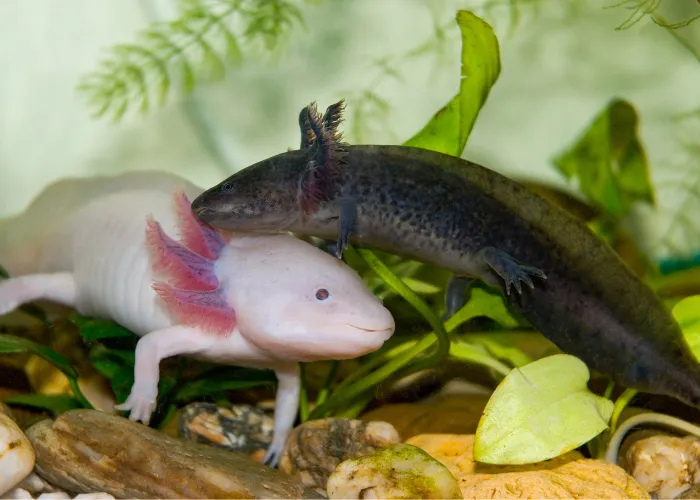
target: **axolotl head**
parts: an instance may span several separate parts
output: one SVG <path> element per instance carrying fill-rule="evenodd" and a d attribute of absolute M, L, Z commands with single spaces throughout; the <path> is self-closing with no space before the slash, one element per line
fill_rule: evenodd
<path fill-rule="evenodd" d="M 310 244 L 290 235 L 247 236 L 225 250 L 217 266 L 219 275 L 225 274 L 228 298 L 237 312 L 237 325 L 241 334 L 261 349 L 281 358 L 302 361 L 354 358 L 377 350 L 394 333 L 395 323 L 391 314 L 377 297 L 373 295 L 359 275 L 345 263 Z"/>
<path fill-rule="evenodd" d="M 298 198 L 299 181 L 310 159 L 308 152 L 303 150 L 293 150 L 276 155 L 246 167 L 198 195 L 192 202 L 191 209 L 200 221 L 218 229 L 256 233 L 266 233 L 291 229 L 297 221 L 299 206 Z"/>
<path fill-rule="evenodd" d="M 176 193 L 175 203 L 179 222 L 180 242 L 169 238 L 155 220 L 148 220 L 147 241 L 152 257 L 154 274 L 165 273 L 167 280 L 156 282 L 153 287 L 174 317 L 184 324 L 198 327 L 219 336 L 241 335 L 269 357 L 290 361 L 305 361 L 354 358 L 377 350 L 392 336 L 395 326 L 393 317 L 378 298 L 374 296 L 358 274 L 344 262 L 308 243 L 288 234 L 239 236 L 228 241 L 217 231 L 197 220 L 191 211 L 189 201 L 183 193 Z"/>

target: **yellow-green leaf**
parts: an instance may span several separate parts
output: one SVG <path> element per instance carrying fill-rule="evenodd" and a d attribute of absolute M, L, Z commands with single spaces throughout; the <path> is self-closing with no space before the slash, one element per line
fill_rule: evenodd
<path fill-rule="evenodd" d="M 672 310 L 672 314 L 681 327 L 684 336 L 696 358 L 700 361 L 700 295 L 694 295 L 683 299 L 676 304 Z"/>
<path fill-rule="evenodd" d="M 500 73 L 500 54 L 498 40 L 489 24 L 469 11 L 459 10 L 456 19 L 460 29 L 462 38 L 460 90 L 458 94 L 445 106 L 435 114 L 422 130 L 405 142 L 404 145 L 433 150 L 460 157 L 465 147 L 467 140 L 480 111 Z"/>
<path fill-rule="evenodd" d="M 476 461 L 495 464 L 530 464 L 550 459 L 579 447 L 595 437 L 607 428 L 613 411 L 613 402 L 591 392 L 587 387 L 590 374 L 586 365 L 576 357 L 565 354 L 556 354 L 512 370 L 497 387 L 486 406 L 476 431 L 473 456 Z"/>
<path fill-rule="evenodd" d="M 406 285 L 413 291 L 416 293 L 426 295 L 434 294 L 439 292 L 443 289 L 433 284 L 422 280 L 415 279 L 410 277 L 406 277 L 402 279 Z"/>
<path fill-rule="evenodd" d="M 506 306 L 502 296 L 498 294 L 488 292 L 482 288 L 474 287 L 471 292 L 471 296 L 468 302 L 450 318 L 446 324 L 447 329 L 451 330 L 473 318 L 481 316 L 487 317 L 496 322 L 505 329 L 510 329 L 519 326 L 518 322 L 511 314 Z"/>
<path fill-rule="evenodd" d="M 556 157 L 553 162 L 557 169 L 569 180 L 576 179 L 580 190 L 589 200 L 612 215 L 619 216 L 625 214 L 634 203 L 639 201 L 654 204 L 655 202 L 646 155 L 637 134 L 638 120 L 635 108 L 629 102 L 619 99 L 614 99 L 599 113 L 578 140 L 568 149 Z"/>

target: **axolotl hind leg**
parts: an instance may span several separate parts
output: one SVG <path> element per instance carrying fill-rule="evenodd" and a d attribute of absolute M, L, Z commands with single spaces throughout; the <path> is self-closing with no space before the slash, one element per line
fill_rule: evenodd
<path fill-rule="evenodd" d="M 38 274 L 26 275 L 8 279 L 0 282 L 0 315 L 6 314 L 27 303 L 39 300 L 47 300 L 71 307 L 75 307 L 77 291 L 76 283 L 71 273 L 60 272 L 58 273 Z"/>
<path fill-rule="evenodd" d="M 441 320 L 445 321 L 451 317 L 467 303 L 468 298 L 467 296 L 469 289 L 474 282 L 474 278 L 454 275 L 448 281 L 445 297 L 445 312 Z"/>

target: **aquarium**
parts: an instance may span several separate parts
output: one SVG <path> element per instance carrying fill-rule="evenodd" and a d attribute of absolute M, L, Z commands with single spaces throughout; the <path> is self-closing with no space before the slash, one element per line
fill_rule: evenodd
<path fill-rule="evenodd" d="M 626 0 L 612 3 L 535 0 L 356 0 L 117 0 L 26 3 L 7 0 L 0 5 L 0 40 L 13 49 L 0 54 L 0 392 L 0 498 L 698 498 L 700 487 L 700 129 L 700 3 L 692 0 Z"/>

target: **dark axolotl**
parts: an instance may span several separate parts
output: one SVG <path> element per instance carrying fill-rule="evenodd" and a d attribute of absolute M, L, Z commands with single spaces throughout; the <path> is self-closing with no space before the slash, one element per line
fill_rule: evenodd
<path fill-rule="evenodd" d="M 341 142 L 338 130 L 344 105 L 342 101 L 330 106 L 322 117 L 313 104 L 304 108 L 298 117 L 302 135 L 301 148 L 276 155 L 235 173 L 194 200 L 191 210 L 205 223 L 224 230 L 260 232 L 284 231 L 336 241 L 339 258 L 349 242 L 382 250 L 450 270 L 457 278 L 447 296 L 452 310 L 458 305 L 459 279 L 479 279 L 501 290 L 507 303 L 563 351 L 581 358 L 589 367 L 610 377 L 615 383 L 649 393 L 671 396 L 700 408 L 700 368 L 671 313 L 654 292 L 629 269 L 616 253 L 584 224 L 507 177 L 463 159 L 420 148 L 389 145 L 349 145 Z"/>

